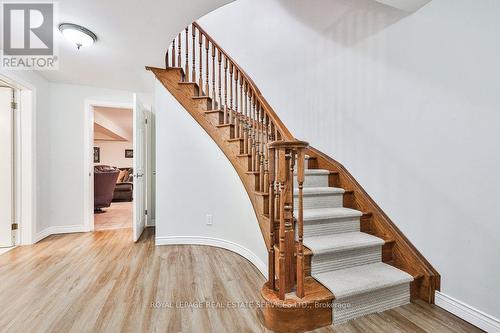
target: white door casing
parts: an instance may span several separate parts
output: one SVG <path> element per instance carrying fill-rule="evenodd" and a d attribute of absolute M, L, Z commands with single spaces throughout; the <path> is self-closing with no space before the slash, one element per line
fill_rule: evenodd
<path fill-rule="evenodd" d="M 12 224 L 14 221 L 14 195 L 13 197 L 14 181 L 13 165 L 14 157 L 14 115 L 12 107 L 13 97 L 13 89 L 9 87 L 0 87 L 0 185 L 0 247 L 9 247 L 14 245 L 13 240 Z"/>

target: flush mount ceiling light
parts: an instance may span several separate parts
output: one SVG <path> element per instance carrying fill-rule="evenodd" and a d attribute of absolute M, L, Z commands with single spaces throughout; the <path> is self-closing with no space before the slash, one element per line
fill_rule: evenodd
<path fill-rule="evenodd" d="M 84 27 L 75 24 L 69 23 L 63 23 L 59 25 L 59 29 L 65 37 L 76 45 L 78 50 L 82 47 L 89 46 L 97 41 L 97 36 L 91 31 Z"/>

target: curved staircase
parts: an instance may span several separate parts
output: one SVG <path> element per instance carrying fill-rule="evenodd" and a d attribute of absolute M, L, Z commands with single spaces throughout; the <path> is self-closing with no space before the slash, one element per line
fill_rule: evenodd
<path fill-rule="evenodd" d="M 382 311 L 408 303 L 411 299 L 420 298 L 430 303 L 434 302 L 434 291 L 439 290 L 440 276 L 360 186 L 342 165 L 302 141 L 296 140 L 280 120 L 250 78 L 234 61 L 197 23 L 193 23 L 176 37 L 166 55 L 166 69 L 147 67 L 213 139 L 225 154 L 237 171 L 253 205 L 269 254 L 269 281 L 262 287 L 262 294 L 268 305 L 263 309 L 265 325 L 276 332 L 300 332 L 332 324 L 336 325 L 366 314 Z"/>

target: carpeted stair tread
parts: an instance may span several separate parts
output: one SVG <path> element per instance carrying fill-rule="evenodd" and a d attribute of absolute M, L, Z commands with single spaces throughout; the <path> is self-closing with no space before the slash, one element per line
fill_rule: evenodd
<path fill-rule="evenodd" d="M 305 169 L 304 171 L 304 175 L 329 175 L 330 173 L 330 171 L 329 170 L 321 169 Z M 294 176 L 297 176 L 297 172 L 295 170 Z"/>
<path fill-rule="evenodd" d="M 303 210 L 303 216 L 304 222 L 310 221 L 321 220 L 333 219 L 338 218 L 338 219 L 349 218 L 362 217 L 362 212 L 353 209 L 342 207 L 336 207 L 334 208 L 312 208 Z M 295 216 L 298 216 L 298 212 L 294 212 Z"/>
<path fill-rule="evenodd" d="M 336 299 L 352 296 L 394 286 L 413 281 L 413 277 L 410 275 L 392 266 L 380 262 L 371 264 L 358 266 L 340 270 L 326 272 L 314 275 L 315 278 L 326 287 L 335 295 Z"/>
<path fill-rule="evenodd" d="M 384 240 L 366 233 L 360 232 L 349 232 L 347 233 L 343 233 L 326 235 L 311 237 L 306 237 L 304 240 L 304 244 L 315 254 L 333 253 L 334 252 L 345 251 L 384 245 Z"/>
<path fill-rule="evenodd" d="M 307 188 L 303 188 L 303 194 L 304 196 L 325 195 L 332 195 L 341 194 L 345 193 L 345 190 L 341 188 L 331 187 L 305 187 Z M 294 189 L 294 195 L 298 197 L 298 189 Z"/>

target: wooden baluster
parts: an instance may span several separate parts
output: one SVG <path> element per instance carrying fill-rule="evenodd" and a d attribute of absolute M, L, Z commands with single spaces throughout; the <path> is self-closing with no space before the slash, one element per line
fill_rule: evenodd
<path fill-rule="evenodd" d="M 265 113 L 264 118 L 264 135 L 263 133 L 264 139 L 264 145 L 263 143 L 264 149 L 264 168 L 263 185 L 268 184 L 269 180 L 269 160 L 268 162 L 269 156 L 269 148 L 268 146 L 269 142 L 268 131 L 269 127 L 268 123 L 269 119 L 267 113 Z M 264 192 L 268 194 L 268 187 L 264 185 Z"/>
<path fill-rule="evenodd" d="M 269 151 L 269 173 L 270 171 L 269 178 L 269 235 L 270 239 L 269 243 L 270 245 L 268 251 L 268 276 L 269 286 L 272 290 L 276 290 L 275 279 L 275 257 L 274 246 L 275 242 L 274 227 L 275 218 L 274 209 L 274 202 L 275 170 L 275 149 L 271 148 Z"/>
<path fill-rule="evenodd" d="M 253 171 L 253 139 L 254 121 L 253 117 L 254 105 L 254 93 L 252 89 L 250 92 L 249 118 L 249 135 L 248 144 L 249 144 L 248 148 L 248 152 L 251 156 L 251 164 L 250 171 Z"/>
<path fill-rule="evenodd" d="M 225 71 L 224 78 L 224 124 L 227 124 L 229 120 L 228 110 L 227 105 L 227 74 L 228 64 L 228 60 L 225 56 L 224 59 L 224 67 Z"/>
<path fill-rule="evenodd" d="M 230 73 L 229 84 L 230 84 L 229 91 L 229 100 L 230 104 L 229 111 L 229 122 L 230 124 L 234 124 L 233 120 L 234 122 L 233 116 L 234 118 L 233 109 L 233 73 L 234 67 L 231 61 L 230 63 L 229 69 Z"/>
<path fill-rule="evenodd" d="M 299 148 L 297 156 L 297 172 L 298 194 L 298 213 L 297 224 L 298 244 L 297 265 L 296 269 L 297 273 L 297 287 L 296 291 L 297 297 L 302 298 L 304 297 L 304 281 L 305 277 L 304 270 L 304 260 L 303 237 L 303 193 L 304 171 L 305 173 L 304 164 L 305 156 L 304 149 Z"/>
<path fill-rule="evenodd" d="M 186 46 L 185 53 L 185 72 L 184 81 L 189 81 L 189 30 L 187 26 L 185 29 L 185 48 Z"/>
<path fill-rule="evenodd" d="M 182 69 L 182 59 L 181 55 L 182 41 L 181 33 L 179 33 L 178 36 L 178 46 L 177 59 L 178 67 L 181 67 Z"/>
<path fill-rule="evenodd" d="M 255 156 L 256 151 L 255 140 L 255 106 L 256 108 L 255 101 L 255 95 L 252 91 L 252 95 L 251 116 L 251 141 L 250 139 L 251 145 L 250 151 L 251 157 L 251 171 L 256 171 L 255 166 Z"/>
<path fill-rule="evenodd" d="M 280 211 L 279 230 L 279 298 L 284 301 L 287 290 L 286 258 L 285 253 L 286 248 L 285 229 L 285 211 L 286 199 L 285 201 L 286 193 L 286 184 L 285 186 L 287 169 L 286 164 L 286 154 L 284 149 L 278 149 L 278 178 L 280 202 L 279 211 Z"/>
<path fill-rule="evenodd" d="M 254 163 L 255 163 L 254 167 L 254 171 L 257 172 L 261 170 L 259 170 L 260 164 L 260 124 L 259 117 L 260 119 L 261 106 L 259 102 L 256 107 L 255 120 L 255 127 L 256 125 L 255 134 L 255 156 Z M 259 181 L 259 187 L 260 185 L 260 179 Z"/>
<path fill-rule="evenodd" d="M 293 259 L 295 255 L 296 246 L 295 242 L 294 221 L 293 213 L 294 213 L 294 195 L 293 187 L 294 183 L 293 178 L 295 166 L 296 155 L 294 149 L 289 149 L 287 153 L 288 164 L 287 179 L 287 190 L 286 221 L 285 227 L 286 255 L 288 286 L 287 290 L 292 290 L 295 278 L 295 268 L 293 264 Z"/>
<path fill-rule="evenodd" d="M 207 37 L 205 35 L 205 60 L 206 70 L 205 75 L 206 73 L 205 80 L 205 95 L 209 97 L 210 97 L 209 77 L 209 67 L 210 69 L 209 62 L 209 41 Z"/>
<path fill-rule="evenodd" d="M 222 91 L 221 76 L 222 70 L 221 72 L 222 54 L 220 50 L 218 50 L 218 81 L 219 97 L 218 95 L 219 103 L 219 109 L 222 109 L 222 102 L 223 104 L 222 97 Z"/>
<path fill-rule="evenodd" d="M 239 127 L 240 121 L 238 103 L 238 84 L 239 76 L 239 72 L 236 68 L 234 75 L 235 85 L 235 125 L 235 138 L 239 138 L 240 133 L 239 132 Z"/>
<path fill-rule="evenodd" d="M 214 109 L 218 108 L 218 105 L 216 97 L 216 81 L 215 77 L 216 77 L 215 58 L 216 53 L 215 52 L 215 46 L 216 45 L 212 44 L 212 109 Z"/>
<path fill-rule="evenodd" d="M 265 111 L 262 106 L 261 110 L 260 119 L 260 132 L 259 130 L 260 138 L 260 156 L 259 160 L 260 160 L 259 170 L 260 190 L 265 193 L 265 187 L 267 186 L 264 186 L 265 182 L 264 175 L 265 177 L 264 170 L 265 142 L 264 143 L 265 135 L 264 137 L 265 125 Z"/>
<path fill-rule="evenodd" d="M 176 62 L 176 48 L 175 37 L 174 40 L 172 42 L 172 50 L 171 55 L 172 67 L 176 67 L 175 60 Z"/>
<path fill-rule="evenodd" d="M 249 96 L 248 91 L 248 84 L 245 80 L 245 102 L 244 106 L 245 114 L 245 121 L 243 141 L 243 152 L 244 154 L 248 154 L 248 138 L 249 126 L 248 107 L 248 100 Z"/>
<path fill-rule="evenodd" d="M 203 90 L 203 62 L 202 49 L 203 39 L 203 35 L 200 30 L 198 38 L 199 37 L 198 41 L 199 45 L 199 77 L 198 81 L 199 89 L 200 93 L 198 94 L 201 96 L 205 95 L 204 91 Z"/>
<path fill-rule="evenodd" d="M 196 29 L 194 25 L 191 25 L 192 31 L 192 72 L 192 76 L 191 80 L 192 82 L 196 82 L 196 49 L 195 45 L 196 35 Z"/>
<path fill-rule="evenodd" d="M 239 88 L 240 95 L 240 99 L 239 97 L 240 105 L 240 116 L 239 131 L 238 129 L 239 133 L 238 139 L 239 137 L 240 139 L 244 137 L 244 133 L 245 115 L 245 111 L 243 107 L 243 86 L 244 76 L 240 74 L 240 81 L 239 79 L 240 89 Z"/>

